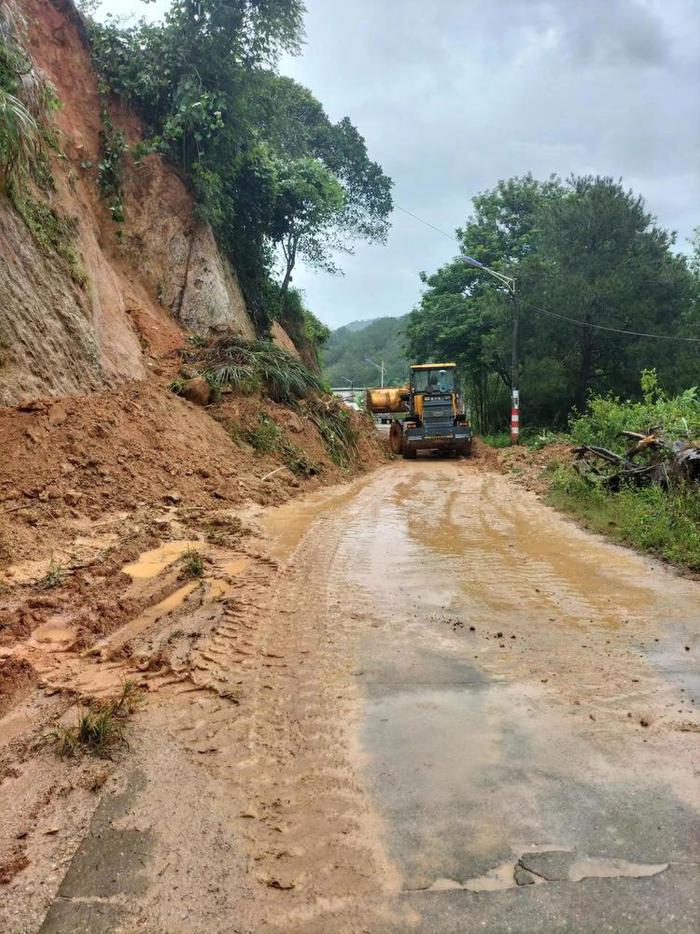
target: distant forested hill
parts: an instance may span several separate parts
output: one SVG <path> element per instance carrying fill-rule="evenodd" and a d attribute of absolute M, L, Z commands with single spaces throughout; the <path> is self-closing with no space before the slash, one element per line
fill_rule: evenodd
<path fill-rule="evenodd" d="M 382 317 L 366 322 L 353 322 L 332 332 L 323 352 L 323 374 L 333 386 L 342 386 L 349 380 L 359 386 L 380 385 L 380 371 L 363 361 L 367 357 L 379 364 L 383 361 L 386 368 L 385 385 L 400 384 L 406 380 L 406 359 L 403 347 L 404 342 L 403 331 L 407 318 Z"/>

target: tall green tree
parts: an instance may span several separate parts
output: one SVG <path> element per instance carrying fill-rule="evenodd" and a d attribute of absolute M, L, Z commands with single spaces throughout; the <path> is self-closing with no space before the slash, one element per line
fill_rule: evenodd
<path fill-rule="evenodd" d="M 696 293 L 687 261 L 673 252 L 673 236 L 657 226 L 645 209 L 642 199 L 613 179 L 596 177 L 570 178 L 565 184 L 555 177 L 540 183 L 529 175 L 504 182 L 474 199 L 474 213 L 458 234 L 464 252 L 516 279 L 521 321 L 521 389 L 525 424 L 564 425 L 572 406 L 582 407 L 590 391 L 635 395 L 638 390 L 640 369 L 655 365 L 665 383 L 674 389 L 689 384 L 697 368 L 697 352 L 691 345 L 618 334 L 592 326 L 665 335 L 700 336 Z M 458 360 L 467 375 L 468 391 L 483 428 L 505 427 L 510 379 L 511 305 L 505 288 L 457 259 L 423 280 L 427 287 L 420 304 L 412 313 L 407 331 L 411 352 L 421 358 L 450 355 Z"/>

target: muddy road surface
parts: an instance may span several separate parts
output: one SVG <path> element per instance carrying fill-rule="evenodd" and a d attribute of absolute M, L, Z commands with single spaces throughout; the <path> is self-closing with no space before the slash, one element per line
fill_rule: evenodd
<path fill-rule="evenodd" d="M 509 479 L 472 462 L 422 460 L 392 464 L 349 486 L 262 515 L 265 544 L 237 567 L 236 587 L 191 612 L 183 622 L 200 633 L 187 676 L 155 682 L 126 763 L 107 789 L 43 922 L 42 931 L 149 931 L 692 932 L 700 915 L 700 720 L 697 715 L 700 587 L 652 561 L 584 532 Z"/>

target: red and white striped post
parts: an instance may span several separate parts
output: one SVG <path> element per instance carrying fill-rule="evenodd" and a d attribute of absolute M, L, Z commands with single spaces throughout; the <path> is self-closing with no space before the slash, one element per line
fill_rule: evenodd
<path fill-rule="evenodd" d="M 511 444 L 516 446 L 519 442 L 520 418 L 519 390 L 514 388 L 512 392 L 511 421 Z"/>

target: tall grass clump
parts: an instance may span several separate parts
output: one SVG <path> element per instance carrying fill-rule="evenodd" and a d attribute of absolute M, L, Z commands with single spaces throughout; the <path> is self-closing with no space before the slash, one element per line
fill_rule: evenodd
<path fill-rule="evenodd" d="M 227 335 L 214 341 L 204 354 L 205 377 L 211 385 L 220 390 L 237 389 L 244 391 L 263 391 L 275 401 L 288 402 L 307 398 L 313 394 L 322 392 L 321 379 L 313 373 L 294 355 L 268 341 L 261 340 L 251 341 Z"/>
<path fill-rule="evenodd" d="M 84 753 L 102 757 L 109 757 L 116 748 L 126 744 L 125 722 L 138 705 L 141 698 L 141 693 L 133 681 L 127 680 L 123 683 L 120 695 L 114 700 L 100 703 L 96 702 L 79 710 L 76 723 L 72 725 L 61 725 L 47 734 L 46 739 L 52 745 L 59 756 L 72 758 Z"/>
<path fill-rule="evenodd" d="M 350 410 L 333 398 L 327 400 L 318 398 L 313 400 L 309 405 L 309 416 L 319 432 L 330 457 L 337 466 L 347 467 L 352 459 L 357 453 L 357 432 L 354 427 Z"/>

